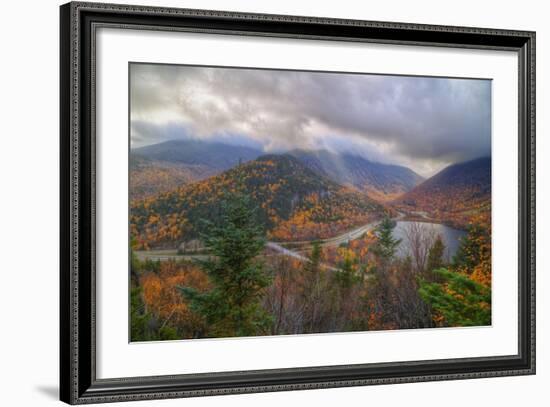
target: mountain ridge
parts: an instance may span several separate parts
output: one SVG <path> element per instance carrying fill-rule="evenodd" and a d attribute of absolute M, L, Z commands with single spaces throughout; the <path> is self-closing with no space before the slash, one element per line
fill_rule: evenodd
<path fill-rule="evenodd" d="M 132 149 L 130 155 L 131 170 L 136 178 L 145 178 L 154 171 L 150 168 L 143 174 L 139 171 L 148 166 L 132 164 L 141 161 L 147 161 L 150 167 L 163 167 L 162 175 L 154 174 L 152 185 L 146 185 L 146 180 L 140 182 L 141 189 L 147 192 L 138 196 L 155 194 L 155 184 L 159 178 L 167 185 L 174 185 L 202 180 L 238 165 L 268 154 L 289 155 L 299 160 L 305 167 L 322 176 L 340 184 L 353 187 L 380 202 L 386 202 L 408 191 L 424 179 L 407 167 L 371 161 L 359 155 L 348 153 L 336 153 L 324 149 L 312 150 L 297 149 L 278 153 L 266 153 L 254 148 L 200 140 L 172 140 L 158 144 Z M 160 188 L 158 192 L 163 192 L 167 188 Z"/>
<path fill-rule="evenodd" d="M 491 157 L 486 156 L 449 165 L 411 190 L 392 202 L 393 206 L 410 213 L 419 212 L 429 213 L 433 218 L 463 228 L 476 216 L 480 214 L 486 215 L 490 212 L 491 202 Z"/>
<path fill-rule="evenodd" d="M 245 146 L 236 145 L 225 143 L 188 139 L 183 140 L 170 140 L 163 142 L 142 147 L 132 149 L 131 154 L 147 158 L 153 160 L 187 164 L 202 165 L 206 165 L 218 169 L 226 170 L 239 163 L 252 160 L 263 154 L 260 150 Z"/>

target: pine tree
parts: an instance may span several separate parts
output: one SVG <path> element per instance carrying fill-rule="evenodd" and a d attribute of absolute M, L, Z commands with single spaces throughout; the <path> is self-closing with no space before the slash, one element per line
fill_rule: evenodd
<path fill-rule="evenodd" d="M 394 257 L 396 252 L 397 248 L 401 242 L 401 239 L 395 239 L 393 236 L 393 229 L 395 228 L 396 224 L 387 214 L 377 227 L 375 231 L 375 234 L 377 238 L 377 241 L 374 246 L 374 253 L 378 255 L 381 259 L 386 262 Z"/>
<path fill-rule="evenodd" d="M 441 268 L 444 264 L 443 256 L 446 248 L 440 235 L 438 235 L 434 243 L 429 251 L 426 270 L 430 273 L 434 270 Z"/>
<path fill-rule="evenodd" d="M 337 283 L 344 294 L 348 293 L 350 289 L 355 285 L 359 283 L 362 279 L 361 275 L 354 270 L 354 263 L 351 257 L 347 251 L 346 252 L 343 261 L 341 261 L 338 267 L 338 271 L 334 273 L 334 278 Z"/>
<path fill-rule="evenodd" d="M 319 241 L 314 241 L 312 245 L 312 251 L 309 257 L 309 261 L 305 265 L 305 270 L 308 275 L 315 275 L 319 273 L 320 269 L 321 255 L 322 255 L 321 251 L 321 247 Z"/>
<path fill-rule="evenodd" d="M 218 225 L 205 220 L 205 232 L 201 237 L 204 244 L 210 255 L 209 259 L 197 261 L 208 276 L 213 288 L 206 292 L 201 292 L 189 287 L 180 287 L 181 292 L 190 303 L 190 308 L 204 318 L 208 328 L 205 336 L 217 337 L 224 336 L 251 336 L 265 333 L 270 325 L 270 317 L 262 308 L 260 303 L 264 289 L 270 282 L 262 264 L 255 259 L 264 249 L 265 239 L 263 230 L 257 226 L 256 209 L 252 207 L 249 199 L 244 193 L 234 193 L 225 201 L 221 203 L 221 218 Z"/>

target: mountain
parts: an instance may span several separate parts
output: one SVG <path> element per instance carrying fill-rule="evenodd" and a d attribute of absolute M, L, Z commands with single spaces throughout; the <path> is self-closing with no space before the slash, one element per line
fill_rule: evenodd
<path fill-rule="evenodd" d="M 430 217 L 463 227 L 476 216 L 482 213 L 490 212 L 491 202 L 491 157 L 483 157 L 473 160 L 455 164 L 449 166 L 411 190 L 394 202 L 397 207 L 407 212 L 427 212 Z"/>
<path fill-rule="evenodd" d="M 140 198 L 169 190 L 182 184 L 201 180 L 257 158 L 264 153 L 259 150 L 250 147 L 198 140 L 172 140 L 161 143 L 134 149 L 130 152 L 131 172 L 130 180 L 135 180 L 136 187 L 131 189 L 133 198 Z M 300 150 L 293 150 L 286 154 L 296 158 L 308 168 L 317 174 L 340 184 L 354 187 L 380 202 L 388 201 L 408 191 L 424 179 L 411 170 L 405 167 L 374 162 L 353 154 L 338 154 L 323 150 L 312 151 Z"/>
<path fill-rule="evenodd" d="M 140 199 L 160 193 L 175 189 L 185 184 L 204 179 L 216 174 L 218 171 L 204 165 L 184 164 L 153 160 L 134 154 L 130 154 L 130 174 L 129 181 L 130 187 L 129 191 L 131 200 Z"/>
<path fill-rule="evenodd" d="M 130 199 L 140 199 L 177 188 L 185 184 L 202 180 L 226 170 L 236 165 L 240 162 L 246 162 L 254 159 L 261 155 L 261 151 L 248 147 L 231 145 L 222 143 L 196 140 L 173 140 L 134 149 L 130 152 Z"/>
<path fill-rule="evenodd" d="M 222 202 L 230 198 L 232 194 L 240 192 L 251 197 L 252 204 L 257 207 L 257 222 L 266 230 L 268 239 L 283 241 L 297 241 L 331 237 L 357 226 L 368 223 L 382 215 L 383 207 L 356 190 L 341 185 L 312 171 L 291 155 L 265 155 L 202 181 L 186 185 L 172 191 L 132 203 L 131 212 L 131 233 L 141 247 L 175 247 L 179 242 L 197 238 L 204 227 L 203 219 L 215 222 L 220 215 Z"/>
<path fill-rule="evenodd" d="M 173 140 L 138 148 L 132 150 L 132 154 L 146 158 L 150 160 L 190 165 L 198 165 L 219 170 L 226 170 L 236 165 L 240 162 L 246 162 L 255 159 L 261 155 L 261 151 L 250 147 L 233 145 L 224 143 L 188 139 L 190 140 Z"/>
<path fill-rule="evenodd" d="M 406 167 L 381 163 L 370 161 L 357 155 L 349 154 L 338 154 L 323 150 L 312 151 L 300 150 L 294 150 L 289 153 L 298 159 L 305 165 L 316 173 L 331 179 L 340 184 L 352 186 L 366 193 L 372 198 L 382 202 L 388 201 L 410 190 L 423 181 L 422 177 Z"/>

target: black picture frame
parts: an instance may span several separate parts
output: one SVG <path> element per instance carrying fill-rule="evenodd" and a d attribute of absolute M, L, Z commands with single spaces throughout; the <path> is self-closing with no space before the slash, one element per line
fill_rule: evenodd
<path fill-rule="evenodd" d="M 304 389 L 517 375 L 535 374 L 535 32 L 520 31 L 289 16 L 73 2 L 60 6 L 60 203 L 60 399 L 67 403 L 76 404 Z M 147 30 L 169 30 L 258 36 L 332 40 L 515 51 L 519 58 L 519 166 L 518 170 L 519 232 L 518 296 L 519 300 L 519 353 L 507 356 L 347 365 L 233 372 L 104 379 L 96 379 L 95 308 L 95 117 L 95 73 L 94 38 L 96 27 L 110 26 Z"/>

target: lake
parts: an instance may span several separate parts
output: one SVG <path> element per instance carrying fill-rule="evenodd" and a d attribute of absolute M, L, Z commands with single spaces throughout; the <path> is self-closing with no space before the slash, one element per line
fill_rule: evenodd
<path fill-rule="evenodd" d="M 396 226 L 393 231 L 393 237 L 397 239 L 402 239 L 401 243 L 398 248 L 397 253 L 398 257 L 404 257 L 410 254 L 410 250 L 409 241 L 407 237 L 407 231 L 411 229 L 411 224 L 416 223 L 421 232 L 427 234 L 440 235 L 446 247 L 446 252 L 444 257 L 447 261 L 452 259 L 452 258 L 456 253 L 460 244 L 460 238 L 466 236 L 467 232 L 460 230 L 441 224 L 425 222 L 396 221 Z"/>

